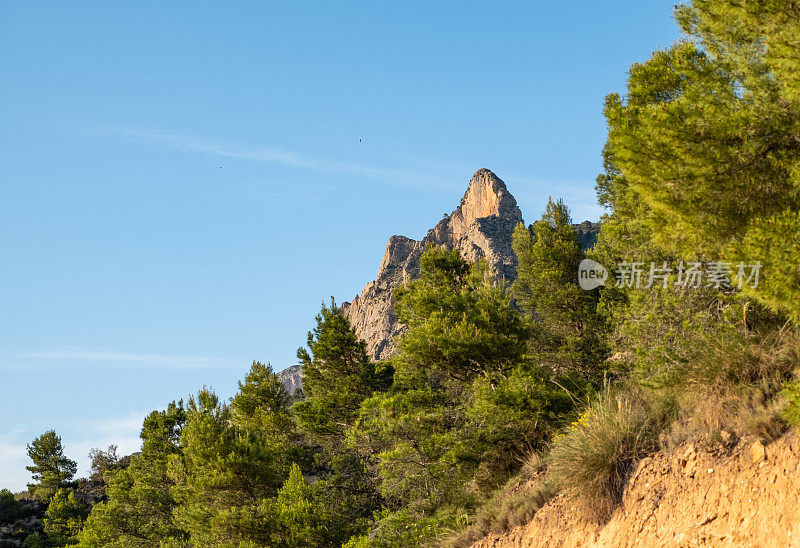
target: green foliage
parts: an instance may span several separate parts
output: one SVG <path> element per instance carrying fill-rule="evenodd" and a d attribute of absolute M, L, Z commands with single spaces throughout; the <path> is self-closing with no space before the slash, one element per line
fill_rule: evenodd
<path fill-rule="evenodd" d="M 0 489 L 0 525 L 11 524 L 23 514 L 23 504 L 15 498 L 13 493 L 7 489 Z"/>
<path fill-rule="evenodd" d="M 183 540 L 187 534 L 174 522 L 173 515 L 177 502 L 170 492 L 173 482 L 167 472 L 167 463 L 170 458 L 180 453 L 179 440 L 187 417 L 182 402 L 172 402 L 165 411 L 153 411 L 144 421 L 140 436 L 143 441 L 141 453 L 133 456 L 129 467 L 106 473 L 108 484 L 106 491 L 108 501 L 94 506 L 79 537 L 79 545 L 88 547 L 111 546 L 152 546 L 171 539 Z"/>
<path fill-rule="evenodd" d="M 27 444 L 27 452 L 34 464 L 25 468 L 32 473 L 33 478 L 37 483 L 27 485 L 29 489 L 40 501 L 49 502 L 50 498 L 73 477 L 77 469 L 77 463 L 64 455 L 61 439 L 54 430 L 49 430 L 33 440 L 31 444 Z"/>
<path fill-rule="evenodd" d="M 742 242 L 735 250 L 736 256 L 749 264 L 758 260 L 762 265 L 757 288 L 750 284 L 744 286 L 744 293 L 758 299 L 774 310 L 785 313 L 793 320 L 795 324 L 800 324 L 800 272 L 797 267 L 800 262 L 800 245 L 797 240 L 800 233 L 800 210 L 788 210 L 775 215 L 753 221 Z"/>
<path fill-rule="evenodd" d="M 481 260 L 471 266 L 460 255 L 458 251 L 432 247 L 425 252 L 420 261 L 422 272 L 420 278 L 397 290 L 395 311 L 400 322 L 408 326 L 409 330 L 399 341 L 400 352 L 395 364 L 400 374 L 407 377 L 422 375 L 444 375 L 457 381 L 468 381 L 478 375 L 506 374 L 518 363 L 524 353 L 531 328 L 512 305 L 505 287 L 496 281 L 486 262 Z"/>
<path fill-rule="evenodd" d="M 578 266 L 584 256 L 566 206 L 562 201 L 554 202 L 550 199 L 542 218 L 527 229 L 520 224 L 513 234 L 513 248 L 519 260 L 518 276 L 513 285 L 513 296 L 522 308 L 536 320 L 534 334 L 531 341 L 532 351 L 539 362 L 548 364 L 552 369 L 560 372 L 577 371 L 589 377 L 597 377 L 599 365 L 604 358 L 603 327 L 596 314 L 597 291 L 587 292 L 578 286 Z"/>
<path fill-rule="evenodd" d="M 254 361 L 244 381 L 238 383 L 239 390 L 236 396 L 232 399 L 231 408 L 238 421 L 242 423 L 246 423 L 251 420 L 256 420 L 263 415 L 273 415 L 276 420 L 283 421 L 275 428 L 284 428 L 291 424 L 288 411 L 291 401 L 290 396 L 270 366 Z"/>
<path fill-rule="evenodd" d="M 525 525 L 533 518 L 537 511 L 557 494 L 553 486 L 548 482 L 540 479 L 531 485 L 525 484 L 525 478 L 516 475 L 502 488 L 496 491 L 492 496 L 477 509 L 467 528 L 445 539 L 440 545 L 450 548 L 468 548 L 491 533 L 502 534 L 516 527 Z"/>
<path fill-rule="evenodd" d="M 171 489 L 177 503 L 173 511 L 176 523 L 184 530 L 188 532 L 193 545 L 206 546 L 225 544 L 233 545 L 248 541 L 265 544 L 268 532 L 259 522 L 259 504 L 264 499 L 275 495 L 283 479 L 282 463 L 276 456 L 266 439 L 258 432 L 242 428 L 234 421 L 230 408 L 222 403 L 212 391 L 203 388 L 196 397 L 190 399 L 187 408 L 187 422 L 181 433 L 182 452 L 171 456 L 169 470 L 175 485 Z"/>
<path fill-rule="evenodd" d="M 232 422 L 242 431 L 257 438 L 272 454 L 281 477 L 288 473 L 291 461 L 303 458 L 296 446 L 297 437 L 294 419 L 291 410 L 292 400 L 279 379 L 270 366 L 254 361 L 243 383 L 239 382 L 239 392 L 231 399 L 230 410 Z"/>
<path fill-rule="evenodd" d="M 646 394 L 636 391 L 628 392 L 606 389 L 597 396 L 565 434 L 555 441 L 548 458 L 548 471 L 556 485 L 565 492 L 585 503 L 585 509 L 599 519 L 607 516 L 620 499 L 625 482 L 639 458 L 656 449 L 658 436 L 670 417 L 670 407 L 649 400 Z"/>
<path fill-rule="evenodd" d="M 787 207 L 798 208 L 800 196 L 794 177 L 800 145 L 792 138 L 795 114 L 783 104 L 764 74 L 741 79 L 729 71 L 724 61 L 711 57 L 691 43 L 681 42 L 664 51 L 658 51 L 647 62 L 631 67 L 626 102 L 614 93 L 607 98 L 605 111 L 609 127 L 608 144 L 616 166 L 623 174 L 628 187 L 649 209 L 647 222 L 660 246 L 668 250 L 716 257 L 726 245 L 743 234 L 751 220 L 775 213 Z"/>
<path fill-rule="evenodd" d="M 353 436 L 354 443 L 377 455 L 382 495 L 396 506 L 406 506 L 414 513 L 420 515 L 430 511 L 447 502 L 466 503 L 470 498 L 462 489 L 473 474 L 478 463 L 475 455 L 482 449 L 473 446 L 464 435 L 466 423 L 464 404 L 445 391 L 426 386 L 390 395 L 375 397 L 364 402 L 361 421 Z"/>
<path fill-rule="evenodd" d="M 697 0 L 677 8 L 676 15 L 688 37 L 631 68 L 626 96 L 608 95 L 605 109 L 610 134 L 604 151 L 604 172 L 597 180 L 598 198 L 611 212 L 604 220 L 598 243 L 590 256 L 609 267 L 622 260 L 677 264 L 679 260 L 728 260 L 735 275 L 739 262 L 763 264 L 758 288 L 739 287 L 735 279 L 731 290 L 676 288 L 673 278 L 667 286 L 637 290 L 607 286 L 601 290 L 597 309 L 610 327 L 608 342 L 619 372 L 633 371 L 633 380 L 649 388 L 630 391 L 608 390 L 552 449 L 548 469 L 567 491 L 580 496 L 605 513 L 615 504 L 626 476 L 637 458 L 652 449 L 663 418 L 679 413 L 673 438 L 690 429 L 693 440 L 721 429 L 772 437 L 783 430 L 771 399 L 798 362 L 796 333 L 784 324 L 785 314 L 797 321 L 798 281 L 796 272 L 800 201 L 800 95 L 798 91 L 798 20 L 791 7 L 772 1 Z M 672 394 L 669 406 L 659 399 L 662 393 Z M 789 398 L 791 384 L 784 393 Z"/>
<path fill-rule="evenodd" d="M 544 446 L 565 416 L 570 413 L 574 406 L 570 396 L 564 389 L 564 385 L 575 391 L 591 392 L 591 388 L 577 378 L 562 377 L 554 383 L 551 372 L 545 367 L 538 367 L 525 360 L 506 377 L 493 380 L 485 377 L 476 378 L 471 387 L 473 398 L 470 406 L 466 411 L 467 431 L 471 433 L 467 443 L 483 450 L 478 457 L 480 464 L 472 480 L 481 492 L 490 492 L 514 472 L 527 454 Z"/>
<path fill-rule="evenodd" d="M 274 531 L 268 544 L 270 546 L 292 548 L 310 547 L 330 545 L 327 537 L 329 533 L 325 528 L 321 518 L 324 510 L 318 507 L 314 499 L 311 487 L 304 478 L 299 467 L 295 464 L 292 468 L 288 477 L 278 492 L 276 497 L 265 502 L 260 510 Z"/>
<path fill-rule="evenodd" d="M 800 426 L 800 381 L 796 381 L 791 383 L 787 383 L 782 394 L 787 402 L 787 406 L 785 412 L 787 419 L 796 426 Z"/>
<path fill-rule="evenodd" d="M 551 431 L 553 419 L 571 405 L 565 394 L 550 379 L 550 372 L 526 356 L 531 329 L 502 284 L 497 282 L 484 261 L 469 265 L 456 251 L 430 247 L 421 257 L 422 276 L 396 292 L 398 319 L 409 327 L 399 342 L 399 352 L 393 359 L 396 381 L 390 392 L 369 398 L 362 406 L 360 418 L 348 441 L 375 458 L 381 481 L 381 490 L 389 510 L 369 535 L 370 543 L 379 538 L 412 537 L 440 518 L 445 508 L 469 508 L 508 478 L 528 450 L 543 445 Z"/>
<path fill-rule="evenodd" d="M 411 546 L 426 546 L 435 544 L 437 538 L 442 536 L 443 532 L 462 527 L 465 521 L 465 514 L 457 508 L 448 508 L 441 510 L 432 516 L 420 517 L 405 509 L 394 512 L 384 511 L 377 519 L 375 528 L 367 535 L 354 538 L 343 547 L 346 548 L 365 548 L 369 547 L 388 548 Z"/>
<path fill-rule="evenodd" d="M 365 343 L 359 340 L 349 322 L 338 306 L 332 301 L 330 306 L 323 305 L 316 319 L 316 327 L 307 335 L 308 350 L 301 348 L 297 352 L 303 368 L 303 387 L 305 399 L 295 405 L 294 411 L 302 428 L 314 436 L 319 441 L 329 444 L 340 442 L 347 428 L 356 418 L 361 402 L 374 392 L 384 389 L 391 381 L 391 371 L 375 365 L 368 356 Z"/>
<path fill-rule="evenodd" d="M 797 38 L 800 33 L 800 24 L 796 6 L 786 2 L 770 0 L 736 1 L 693 0 L 690 4 L 680 6 L 676 13 L 678 21 L 686 32 L 699 40 L 710 55 L 724 63 L 728 71 L 739 79 L 751 82 L 761 79 L 763 85 L 775 88 L 783 101 L 800 102 L 800 55 L 797 48 Z"/>
<path fill-rule="evenodd" d="M 764 264 L 759 287 L 744 291 L 776 311 L 786 313 L 797 321 L 798 279 L 791 265 L 798 263 L 796 241 L 800 203 L 800 96 L 797 85 L 800 60 L 796 43 L 800 30 L 795 13 L 778 2 L 762 1 L 750 2 L 697 0 L 676 10 L 677 18 L 690 39 L 654 53 L 648 61 L 631 67 L 626 98 L 611 94 L 605 103 L 610 135 L 606 147 L 606 174 L 597 179 L 600 199 L 614 208 L 615 222 L 629 228 L 646 226 L 652 233 L 652 244 L 666 255 L 716 260 L 726 256 L 735 268 L 739 262 Z M 622 239 L 632 233 L 623 231 L 616 235 Z"/>
<path fill-rule="evenodd" d="M 27 536 L 24 541 L 24 546 L 27 548 L 45 548 L 49 545 L 43 536 L 37 533 L 34 533 Z"/>
<path fill-rule="evenodd" d="M 44 521 L 44 531 L 48 534 L 51 544 L 60 545 L 73 544 L 77 542 L 77 538 L 83 527 L 84 521 L 89 514 L 90 509 L 88 505 L 77 500 L 74 491 L 66 489 L 60 489 L 53 497 L 49 503 Z"/>
<path fill-rule="evenodd" d="M 122 468 L 128 465 L 130 458 L 120 458 L 117 452 L 117 446 L 112 444 L 105 450 L 101 450 L 97 448 L 91 449 L 89 454 L 91 474 L 90 479 L 95 482 L 99 483 L 104 482 L 104 477 L 107 472 Z"/>
<path fill-rule="evenodd" d="M 369 528 L 373 515 L 382 508 L 383 499 L 380 494 L 380 482 L 377 474 L 367 458 L 350 448 L 330 453 L 323 453 L 318 457 L 321 469 L 319 478 L 312 486 L 312 495 L 319 519 L 326 531 L 325 536 L 329 545 L 342 545 L 350 538 L 361 534 Z"/>
<path fill-rule="evenodd" d="M 365 530 L 373 513 L 381 508 L 381 499 L 374 470 L 366 464 L 370 455 L 345 446 L 344 441 L 356 418 L 363 401 L 375 393 L 385 390 L 392 382 L 392 369 L 385 364 L 376 364 L 369 359 L 364 342 L 359 340 L 349 322 L 333 300 L 329 306 L 323 304 L 313 331 L 308 334 L 308 349 L 298 349 L 298 355 L 303 367 L 304 399 L 295 404 L 293 409 L 301 429 L 314 442 L 323 446 L 316 456 L 316 471 L 319 477 L 312 490 L 320 523 L 324 524 L 327 542 L 340 545 L 350 537 Z"/>

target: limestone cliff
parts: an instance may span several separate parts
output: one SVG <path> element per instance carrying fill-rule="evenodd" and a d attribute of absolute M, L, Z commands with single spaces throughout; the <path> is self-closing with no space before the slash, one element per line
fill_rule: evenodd
<path fill-rule="evenodd" d="M 278 379 L 290 395 L 294 395 L 297 390 L 302 388 L 302 364 L 298 364 L 286 368 L 277 373 Z"/>
<path fill-rule="evenodd" d="M 342 307 L 360 338 L 366 341 L 369 354 L 376 360 L 388 358 L 395 349 L 395 338 L 401 331 L 393 311 L 393 290 L 419 274 L 419 259 L 428 244 L 443 245 L 450 249 L 459 249 L 467 260 L 473 261 L 484 256 L 502 277 L 512 281 L 516 276 L 516 258 L 511 246 L 513 229 L 523 220 L 521 211 L 503 181 L 488 169 L 481 169 L 474 174 L 458 208 L 432 228 L 422 240 L 418 241 L 402 236 L 392 236 L 389 240 L 375 280 L 366 285 L 362 292 L 351 301 L 342 303 Z"/>

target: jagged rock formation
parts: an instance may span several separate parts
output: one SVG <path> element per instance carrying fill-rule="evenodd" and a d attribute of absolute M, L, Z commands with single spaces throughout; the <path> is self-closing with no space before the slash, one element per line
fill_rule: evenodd
<path fill-rule="evenodd" d="M 578 237 L 578 239 L 582 249 L 591 249 L 596 244 L 600 230 L 600 223 L 593 223 L 589 221 L 583 221 L 582 223 L 573 225 Z"/>
<path fill-rule="evenodd" d="M 282 383 L 284 387 L 291 396 L 299 389 L 302 389 L 302 365 L 298 364 L 286 368 L 277 373 L 278 380 Z"/>
<path fill-rule="evenodd" d="M 452 214 L 442 219 L 420 242 L 403 236 L 392 236 L 388 241 L 376 280 L 366 285 L 361 294 L 352 301 L 342 303 L 342 308 L 361 339 L 366 340 L 368 352 L 376 361 L 390 356 L 395 347 L 394 339 L 402 330 L 393 312 L 393 293 L 395 288 L 419 275 L 419 259 L 428 244 L 443 245 L 450 249 L 459 249 L 466 259 L 472 261 L 484 256 L 500 275 L 509 281 L 515 279 L 517 262 L 511 246 L 513 229 L 524 220 L 514 198 L 507 189 L 505 183 L 488 169 L 480 169 L 473 176 L 458 208 Z"/>

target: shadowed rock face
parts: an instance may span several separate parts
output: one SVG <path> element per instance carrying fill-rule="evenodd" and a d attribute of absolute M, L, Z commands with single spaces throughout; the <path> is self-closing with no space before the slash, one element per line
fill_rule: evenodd
<path fill-rule="evenodd" d="M 368 351 L 374 360 L 389 358 L 395 348 L 394 338 L 403 331 L 393 312 L 393 290 L 419 275 L 419 259 L 428 244 L 442 245 L 450 249 L 459 249 L 466 260 L 473 261 L 484 256 L 500 275 L 509 281 L 516 278 L 517 261 L 511 246 L 513 229 L 524 220 L 515 199 L 508 191 L 504 182 L 488 169 L 481 169 L 474 174 L 458 207 L 452 214 L 442 219 L 420 242 L 403 236 L 392 236 L 389 240 L 375 280 L 366 285 L 361 294 L 351 302 L 342 302 L 342 308 L 361 339 L 366 341 Z"/>
<path fill-rule="evenodd" d="M 290 395 L 294 395 L 297 390 L 302 388 L 302 365 L 299 364 L 288 367 L 277 373 L 278 379 Z"/>

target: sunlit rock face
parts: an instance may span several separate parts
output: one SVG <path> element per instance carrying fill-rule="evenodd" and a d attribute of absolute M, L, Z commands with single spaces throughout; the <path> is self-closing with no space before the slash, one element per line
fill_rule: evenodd
<path fill-rule="evenodd" d="M 500 276 L 509 281 L 515 279 L 517 263 L 511 245 L 513 229 L 523 220 L 521 211 L 503 181 L 488 169 L 481 169 L 474 174 L 460 203 L 454 212 L 444 218 L 419 242 L 403 236 L 393 236 L 389 239 L 375 281 L 368 283 L 354 301 L 342 303 L 342 308 L 354 327 L 358 336 L 366 342 L 368 351 L 374 360 L 389 358 L 395 348 L 395 337 L 402 332 L 402 326 L 398 325 L 393 309 L 393 290 L 419 275 L 419 259 L 427 244 L 442 245 L 450 249 L 458 249 L 467 260 L 472 261 L 484 256 Z"/>

